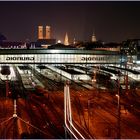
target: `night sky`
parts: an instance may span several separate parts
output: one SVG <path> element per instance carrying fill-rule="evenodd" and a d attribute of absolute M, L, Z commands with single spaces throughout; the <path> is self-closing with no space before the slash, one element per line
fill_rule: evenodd
<path fill-rule="evenodd" d="M 24 41 L 28 39 L 31 41 L 36 41 L 37 37 L 37 29 L 38 25 L 43 25 L 45 28 L 45 25 L 51 25 L 51 34 L 52 38 L 61 39 L 63 42 L 66 31 L 68 33 L 69 39 L 72 41 L 74 37 L 77 40 L 90 40 L 93 32 L 94 32 L 98 40 L 101 40 L 107 42 L 120 42 L 125 40 L 129 38 L 140 38 L 140 2 L 137 1 L 133 2 L 126 2 L 117 1 L 119 2 L 110 1 L 106 2 L 102 1 L 94 1 L 90 2 L 74 1 L 69 2 L 65 1 L 61 2 L 60 1 L 52 2 L 47 1 L 37 2 L 26 2 L 28 1 L 20 2 L 4 2 L 0 1 L 0 32 L 6 36 L 9 41 Z"/>

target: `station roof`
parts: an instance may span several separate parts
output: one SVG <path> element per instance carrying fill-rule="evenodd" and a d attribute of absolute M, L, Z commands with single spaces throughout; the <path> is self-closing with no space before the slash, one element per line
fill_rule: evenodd
<path fill-rule="evenodd" d="M 100 50 L 89 50 L 73 49 L 63 49 L 65 50 L 59 49 L 46 49 L 40 48 L 42 49 L 38 48 L 40 49 L 35 48 L 37 49 L 0 49 L 0 55 L 5 54 L 3 55 L 10 54 L 86 54 L 101 55 L 117 55 L 120 53 L 116 51 L 117 52 L 112 51 Z"/>

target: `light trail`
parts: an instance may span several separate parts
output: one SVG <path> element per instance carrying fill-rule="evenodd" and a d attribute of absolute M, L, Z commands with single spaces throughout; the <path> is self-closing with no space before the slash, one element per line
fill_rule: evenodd
<path fill-rule="evenodd" d="M 82 138 L 80 139 L 85 139 L 82 135 L 75 127 L 72 122 L 72 118 L 71 105 L 70 94 L 69 87 L 67 84 L 64 88 L 64 115 L 65 123 L 66 127 L 75 138 L 78 139 L 78 138 L 74 133 L 72 129 L 74 129 L 74 131 Z M 69 123 L 71 127 L 68 126 L 67 119 Z"/>
<path fill-rule="evenodd" d="M 66 102 L 67 98 L 66 89 L 66 85 L 64 88 L 64 113 L 65 125 L 66 127 L 73 136 L 77 139 L 78 139 L 76 136 L 69 127 L 67 123 L 67 103 Z"/>

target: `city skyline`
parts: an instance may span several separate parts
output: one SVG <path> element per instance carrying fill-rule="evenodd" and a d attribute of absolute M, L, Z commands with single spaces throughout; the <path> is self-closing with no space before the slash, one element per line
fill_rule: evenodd
<path fill-rule="evenodd" d="M 28 2 L 26 1 L 22 2 L 18 1 L 19 2 L 0 2 L 0 15 L 1 19 L 0 26 L 1 27 L 0 32 L 6 36 L 7 40 L 14 41 L 26 41 L 27 38 L 31 41 L 37 41 L 37 29 L 39 25 L 46 26 L 46 25 L 51 26 L 51 37 L 60 40 L 64 41 L 65 34 L 68 33 L 69 39 L 72 42 L 75 37 L 76 40 L 80 40 L 84 41 L 87 40 L 91 40 L 93 32 L 95 34 L 98 40 L 102 40 L 106 42 L 120 42 L 129 38 L 140 38 L 140 31 L 139 33 L 140 27 L 139 28 L 140 21 L 139 17 L 140 9 L 140 2 L 129 2 L 120 2 L 108 1 L 110 2 L 91 1 L 85 2 L 87 1 L 68 1 L 70 2 L 62 1 L 64 2 L 56 1 L 44 1 L 38 2 L 32 1 Z"/>

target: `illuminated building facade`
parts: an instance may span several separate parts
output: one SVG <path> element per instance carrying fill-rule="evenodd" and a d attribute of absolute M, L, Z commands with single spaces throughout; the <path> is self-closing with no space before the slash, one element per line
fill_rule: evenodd
<path fill-rule="evenodd" d="M 38 26 L 38 39 L 43 39 L 43 26 Z"/>
<path fill-rule="evenodd" d="M 51 27 L 50 26 L 46 26 L 46 39 L 51 39 Z"/>
<path fill-rule="evenodd" d="M 65 46 L 69 45 L 68 34 L 66 33 L 64 41 L 64 45 L 67 45 Z"/>
<path fill-rule="evenodd" d="M 95 34 L 93 32 L 92 38 L 92 42 L 96 42 L 97 41 L 96 38 Z"/>
<path fill-rule="evenodd" d="M 43 26 L 38 26 L 38 38 L 37 42 L 34 42 L 35 46 L 38 47 L 48 48 L 48 46 L 53 45 L 56 43 L 56 39 L 52 39 L 51 36 L 51 27 L 50 26 L 46 26 L 45 33 L 45 34 L 44 36 L 43 30 Z"/>

